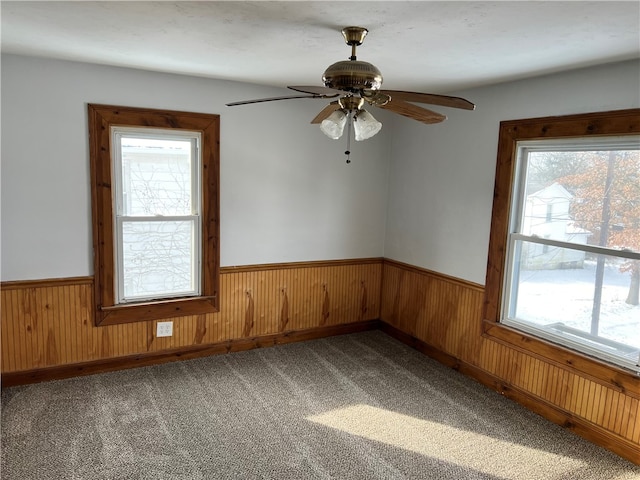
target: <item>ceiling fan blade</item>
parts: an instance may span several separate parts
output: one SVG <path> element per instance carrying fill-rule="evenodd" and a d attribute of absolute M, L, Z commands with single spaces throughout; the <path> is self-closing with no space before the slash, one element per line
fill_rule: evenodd
<path fill-rule="evenodd" d="M 234 102 L 226 104 L 226 106 L 235 106 L 256 103 L 275 101 L 282 100 L 301 98 L 311 98 L 315 99 L 326 98 L 331 98 L 334 96 L 316 95 L 294 95 L 292 96 L 286 96 L 266 98 Z"/>
<path fill-rule="evenodd" d="M 311 124 L 318 124 L 327 118 L 335 111 L 341 108 L 337 101 L 334 101 L 327 105 L 311 122 Z"/>
<path fill-rule="evenodd" d="M 340 95 L 344 93 L 343 91 L 322 86 L 288 86 L 287 88 L 295 91 L 317 95 L 323 95 L 327 96 L 327 98 Z"/>
<path fill-rule="evenodd" d="M 379 92 L 389 95 L 394 99 L 401 100 L 407 102 L 412 102 L 430 104 L 462 109 L 471 110 L 475 110 L 475 105 L 467 100 L 459 97 L 414 92 L 390 90 L 382 90 Z"/>
<path fill-rule="evenodd" d="M 430 110 L 420 107 L 414 105 L 401 100 L 391 98 L 393 99 L 388 103 L 378 107 L 421 122 L 427 124 L 439 123 L 446 120 L 446 116 Z"/>

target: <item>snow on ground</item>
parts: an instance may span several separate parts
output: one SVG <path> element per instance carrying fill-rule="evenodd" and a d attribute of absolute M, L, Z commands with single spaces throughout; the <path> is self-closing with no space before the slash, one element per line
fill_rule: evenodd
<path fill-rule="evenodd" d="M 517 317 L 542 325 L 547 325 L 560 322 L 588 333 L 590 332 L 594 293 L 595 275 L 595 262 L 586 261 L 583 269 L 527 270 L 522 270 L 519 288 Z M 629 273 L 621 273 L 616 265 L 606 265 L 605 270 L 598 335 L 602 337 L 640 349 L 640 306 L 635 306 L 625 303 L 629 289 L 631 277 Z"/>

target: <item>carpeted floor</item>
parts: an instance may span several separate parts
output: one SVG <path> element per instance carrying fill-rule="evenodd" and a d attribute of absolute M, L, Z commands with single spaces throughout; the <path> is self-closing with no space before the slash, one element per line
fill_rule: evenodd
<path fill-rule="evenodd" d="M 1 476 L 3 480 L 116 479 L 443 479 L 602 480 L 640 479 L 640 468 L 584 440 L 379 332 L 374 331 L 157 366 L 7 389 L 2 392 L 2 443 Z"/>

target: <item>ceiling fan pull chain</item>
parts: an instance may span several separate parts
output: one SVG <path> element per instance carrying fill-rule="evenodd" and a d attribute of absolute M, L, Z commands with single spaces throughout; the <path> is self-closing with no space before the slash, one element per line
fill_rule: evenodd
<path fill-rule="evenodd" d="M 345 155 L 347 155 L 346 163 L 349 164 L 351 163 L 350 158 L 351 129 L 352 121 L 353 121 L 353 117 L 350 111 L 348 115 L 347 130 L 347 148 L 345 152 Z"/>

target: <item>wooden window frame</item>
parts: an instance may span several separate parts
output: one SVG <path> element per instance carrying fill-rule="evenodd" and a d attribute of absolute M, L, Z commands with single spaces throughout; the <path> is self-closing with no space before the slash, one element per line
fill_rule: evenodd
<path fill-rule="evenodd" d="M 542 339 L 500 323 L 501 308 L 503 297 L 503 280 L 505 274 L 510 211 L 512 200 L 517 150 L 517 142 L 530 140 L 629 135 L 640 134 L 640 109 L 624 110 L 506 121 L 500 123 L 492 218 L 489 245 L 482 328 L 484 336 L 534 356 L 598 380 L 626 392 L 640 395 L 640 378 L 631 371 Z"/>
<path fill-rule="evenodd" d="M 106 105 L 88 104 L 88 111 L 91 182 L 93 247 L 94 255 L 94 298 L 96 326 L 163 319 L 214 312 L 219 310 L 219 134 L 220 121 L 219 115 Z M 125 304 L 116 304 L 114 252 L 114 242 L 111 141 L 111 126 L 142 127 L 196 131 L 202 134 L 202 221 L 201 296 Z"/>

